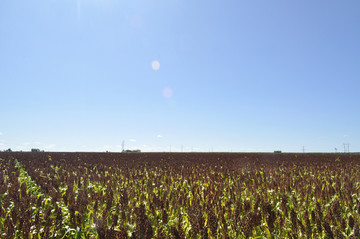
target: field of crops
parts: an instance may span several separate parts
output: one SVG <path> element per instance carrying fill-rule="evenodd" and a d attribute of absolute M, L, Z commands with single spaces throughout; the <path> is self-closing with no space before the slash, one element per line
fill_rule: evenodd
<path fill-rule="evenodd" d="M 0 152 L 0 238 L 186 238 L 360 238 L 359 228 L 360 222 L 360 155 L 350 154 L 244 154 L 208 153 L 32 153 Z"/>

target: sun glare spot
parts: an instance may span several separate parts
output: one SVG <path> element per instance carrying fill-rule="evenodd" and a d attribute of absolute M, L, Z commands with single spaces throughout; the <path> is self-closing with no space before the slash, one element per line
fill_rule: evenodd
<path fill-rule="evenodd" d="M 164 97 L 167 98 L 171 98 L 173 94 L 173 90 L 169 87 L 166 87 L 162 90 L 164 91 L 162 92 Z"/>
<path fill-rule="evenodd" d="M 156 60 L 155 60 L 153 61 L 152 62 L 152 69 L 156 71 L 160 69 L 160 62 Z"/>

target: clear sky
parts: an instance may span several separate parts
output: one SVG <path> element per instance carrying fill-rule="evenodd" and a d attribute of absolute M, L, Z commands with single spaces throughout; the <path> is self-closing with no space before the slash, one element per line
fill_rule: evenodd
<path fill-rule="evenodd" d="M 126 149 L 139 149 L 146 151 L 217 151 L 271 152 L 277 150 L 297 152 L 325 152 L 344 151 L 343 143 L 350 143 L 349 150 L 360 152 L 360 0 L 231 0 L 227 1 L 179 0 L 0 0 L 0 149 L 27 150 L 38 148 L 49 151 L 120 151 L 124 139 Z"/>

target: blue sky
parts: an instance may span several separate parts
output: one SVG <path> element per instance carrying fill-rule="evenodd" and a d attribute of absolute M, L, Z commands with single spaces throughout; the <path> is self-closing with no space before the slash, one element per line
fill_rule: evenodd
<path fill-rule="evenodd" d="M 360 151 L 360 93 L 360 4 L 358 0 L 337 1 L 333 0 L 304 1 L 274 0 L 198 1 L 184 0 L 62 0 L 34 0 L 30 1 L 2 0 L 0 7 L 0 149 L 27 150 L 38 148 L 50 151 L 120 151 L 123 140 L 126 148 L 147 151 L 219 151 L 270 152 L 277 150 L 300 153 L 304 145 L 306 152 L 326 152 L 343 151 L 343 143 L 350 143 L 350 151 Z"/>

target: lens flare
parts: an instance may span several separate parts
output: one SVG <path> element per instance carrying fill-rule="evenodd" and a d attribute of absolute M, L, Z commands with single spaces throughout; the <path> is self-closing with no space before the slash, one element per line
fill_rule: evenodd
<path fill-rule="evenodd" d="M 152 69 L 156 71 L 160 69 L 160 62 L 156 60 L 155 60 L 153 61 L 152 62 Z"/>
<path fill-rule="evenodd" d="M 171 98 L 173 94 L 173 90 L 169 87 L 166 87 L 162 90 L 164 91 L 162 92 L 164 97 L 167 98 Z"/>

